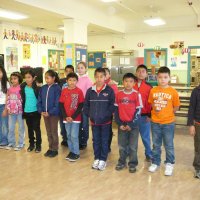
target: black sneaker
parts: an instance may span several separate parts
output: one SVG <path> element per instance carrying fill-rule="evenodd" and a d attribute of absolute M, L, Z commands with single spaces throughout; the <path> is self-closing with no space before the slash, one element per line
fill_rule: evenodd
<path fill-rule="evenodd" d="M 48 150 L 44 155 L 46 157 L 48 157 L 52 152 L 52 150 Z"/>
<path fill-rule="evenodd" d="M 85 150 L 87 147 L 87 145 L 79 145 L 79 149 L 81 150 Z"/>
<path fill-rule="evenodd" d="M 69 159 L 70 162 L 74 162 L 78 160 L 79 158 L 80 160 L 80 156 L 76 154 L 72 153 L 71 154 L 71 155 Z"/>
<path fill-rule="evenodd" d="M 133 166 L 129 166 L 129 172 L 131 173 L 135 173 L 136 172 L 136 168 Z"/>
<path fill-rule="evenodd" d="M 41 151 L 41 146 L 36 146 L 35 151 L 36 153 L 40 153 Z"/>
<path fill-rule="evenodd" d="M 71 157 L 73 153 L 72 152 L 68 152 L 70 153 L 66 156 L 66 160 L 69 160 Z"/>
<path fill-rule="evenodd" d="M 200 170 L 196 170 L 194 176 L 196 178 L 200 179 Z"/>
<path fill-rule="evenodd" d="M 30 145 L 27 150 L 29 152 L 33 151 L 35 147 L 31 145 Z"/>
<path fill-rule="evenodd" d="M 64 139 L 61 143 L 62 146 L 68 147 L 68 145 L 67 141 L 64 141 Z"/>
<path fill-rule="evenodd" d="M 125 168 L 126 168 L 126 164 L 124 164 L 118 163 L 115 168 L 118 172 L 119 171 Z"/>
<path fill-rule="evenodd" d="M 49 156 L 50 157 L 52 158 L 58 155 L 58 151 L 56 149 L 54 152 L 53 150 Z"/>

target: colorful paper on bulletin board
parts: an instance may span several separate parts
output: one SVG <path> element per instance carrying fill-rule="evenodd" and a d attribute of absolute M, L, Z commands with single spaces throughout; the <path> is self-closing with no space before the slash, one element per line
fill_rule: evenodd
<path fill-rule="evenodd" d="M 31 53 L 30 44 L 23 44 L 23 59 L 30 59 L 31 57 Z"/>
<path fill-rule="evenodd" d="M 154 52 L 152 52 L 151 55 L 151 65 L 157 65 L 158 63 L 158 58 L 156 57 Z"/>
<path fill-rule="evenodd" d="M 42 65 L 46 65 L 46 59 L 47 61 L 46 57 L 47 56 L 42 56 Z"/>
<path fill-rule="evenodd" d="M 7 47 L 6 50 L 6 61 L 7 71 L 14 71 L 18 70 L 18 51 L 17 47 Z"/>
<path fill-rule="evenodd" d="M 74 45 L 72 44 L 66 44 L 65 51 L 65 64 L 68 65 L 74 65 L 75 64 L 74 61 Z"/>

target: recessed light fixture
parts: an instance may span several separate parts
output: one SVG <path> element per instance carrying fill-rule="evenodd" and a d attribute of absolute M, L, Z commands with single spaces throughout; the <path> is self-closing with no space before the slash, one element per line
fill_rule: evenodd
<path fill-rule="evenodd" d="M 64 26 L 63 25 L 59 25 L 58 27 L 59 28 L 57 29 L 64 30 Z"/>
<path fill-rule="evenodd" d="M 16 20 L 20 20 L 28 18 L 29 17 L 25 15 L 20 13 L 10 11 L 2 9 L 0 9 L 0 17 L 10 19 Z"/>
<path fill-rule="evenodd" d="M 160 18 L 152 18 L 144 20 L 144 23 L 148 24 L 150 26 L 157 26 L 164 25 L 167 23 L 165 21 Z"/>
<path fill-rule="evenodd" d="M 108 3 L 113 2 L 117 2 L 119 0 L 100 0 L 103 2 Z"/>

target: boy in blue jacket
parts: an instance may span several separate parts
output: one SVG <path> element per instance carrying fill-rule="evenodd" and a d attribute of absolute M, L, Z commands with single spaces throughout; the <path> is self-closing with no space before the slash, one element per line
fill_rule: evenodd
<path fill-rule="evenodd" d="M 106 73 L 104 69 L 102 68 L 97 68 L 95 71 L 94 75 L 96 83 L 96 84 L 87 90 L 85 100 L 83 111 L 90 119 L 92 127 L 93 140 L 94 158 L 94 162 L 92 166 L 93 169 L 102 170 L 106 169 L 106 162 L 109 150 L 108 147 L 109 138 L 112 119 L 112 114 L 114 113 L 115 105 L 114 107 L 115 97 L 114 92 L 112 88 L 105 84 L 106 77 Z"/>

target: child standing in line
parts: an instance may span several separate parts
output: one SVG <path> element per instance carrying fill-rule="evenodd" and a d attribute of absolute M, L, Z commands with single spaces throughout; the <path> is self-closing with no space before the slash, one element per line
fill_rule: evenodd
<path fill-rule="evenodd" d="M 74 67 L 71 65 L 67 65 L 65 68 L 65 73 L 66 77 L 62 79 L 60 79 L 60 86 L 62 90 L 67 87 L 68 83 L 67 85 L 67 75 L 72 72 L 74 72 Z M 62 115 L 60 118 L 60 126 L 62 138 L 63 139 L 61 143 L 61 145 L 65 146 L 66 147 L 68 146 L 67 141 L 67 135 L 65 127 L 65 124 L 63 122 Z"/>
<path fill-rule="evenodd" d="M 49 149 L 48 150 L 44 155 L 44 156 L 49 157 L 54 157 L 58 155 L 58 123 L 60 114 L 59 105 L 59 100 L 61 92 L 61 89 L 59 85 L 58 86 L 59 81 L 58 74 L 52 70 L 48 70 L 45 74 L 45 80 L 47 84 L 43 86 L 40 90 L 38 98 L 38 103 L 37 105 L 38 111 L 44 118 L 45 125 L 47 133 L 49 145 Z"/>
<path fill-rule="evenodd" d="M 22 106 L 22 98 L 20 93 L 21 87 L 20 89 L 20 84 L 21 84 L 23 80 L 21 74 L 18 72 L 13 72 L 10 77 L 10 79 L 12 86 L 8 89 L 7 100 L 7 104 L 6 104 L 9 116 L 9 127 L 8 142 L 8 146 L 5 148 L 8 150 L 14 148 L 15 151 L 20 151 L 24 146 L 25 130 L 24 125 L 24 121 L 22 118 L 23 109 Z M 18 130 L 19 136 L 18 142 L 18 145 L 16 145 L 15 134 L 15 126 L 17 121 L 19 126 Z"/>
<path fill-rule="evenodd" d="M 188 113 L 188 120 L 187 124 L 189 127 L 189 131 L 190 135 L 194 137 L 194 146 L 195 154 L 193 164 L 195 171 L 194 177 L 200 179 L 200 86 L 198 86 L 192 91 L 190 99 L 190 103 Z"/>
<path fill-rule="evenodd" d="M 79 81 L 78 79 L 77 87 L 81 89 L 83 93 L 83 94 L 85 98 L 86 92 L 92 85 L 92 82 L 86 73 L 87 71 L 87 66 L 85 62 L 79 62 L 77 68 L 78 75 Z M 82 120 L 81 122 L 79 136 L 80 150 L 84 150 L 87 146 L 87 142 L 89 137 L 89 121 L 88 117 L 83 114 L 85 113 L 82 113 Z"/>
<path fill-rule="evenodd" d="M 108 144 L 110 135 L 110 129 L 112 121 L 112 116 L 114 112 L 115 106 L 114 107 L 115 97 L 114 92 L 112 88 L 109 86 L 105 84 L 106 75 L 105 71 L 106 70 L 102 68 L 98 68 L 95 70 L 94 77 L 95 75 L 96 84 L 87 90 L 83 111 L 85 115 L 90 117 L 92 128 L 93 140 L 94 158 L 94 162 L 92 166 L 93 169 L 104 170 L 106 167 L 106 162 L 109 150 L 108 148 Z"/>
<path fill-rule="evenodd" d="M 146 78 L 148 74 L 147 67 L 144 65 L 139 65 L 136 70 L 136 75 L 138 80 L 136 84 L 134 85 L 134 89 L 138 91 L 141 95 L 143 104 L 142 113 L 141 111 L 141 116 L 138 121 L 140 136 L 141 134 L 142 141 L 145 148 L 145 152 L 146 160 L 147 162 L 151 162 L 152 156 L 151 145 L 150 134 L 151 122 L 150 124 L 151 108 L 151 104 L 148 103 L 148 99 L 152 86 L 145 81 Z"/>
<path fill-rule="evenodd" d="M 66 158 L 67 160 L 72 161 L 76 161 L 80 158 L 79 143 L 79 128 L 81 120 L 81 114 L 83 106 L 84 99 L 82 90 L 77 87 L 76 88 L 77 81 L 78 83 L 78 78 L 77 74 L 73 73 L 69 73 L 67 77 L 67 79 L 68 87 L 62 90 L 61 96 L 60 99 L 60 104 L 63 120 L 64 121 L 67 134 L 68 142 L 69 153 Z"/>
<path fill-rule="evenodd" d="M 115 119 L 118 125 L 118 137 L 119 153 L 120 157 L 117 164 L 115 169 L 119 171 L 126 167 L 126 160 L 129 155 L 129 172 L 131 173 L 135 173 L 136 171 L 136 167 L 138 164 L 137 152 L 138 144 L 138 138 L 139 132 L 138 128 L 137 121 L 141 112 L 142 106 L 143 108 L 141 95 L 137 91 L 133 89 L 133 87 L 137 79 L 132 73 L 127 73 L 123 76 L 123 80 L 124 90 L 119 92 L 118 93 L 116 97 L 116 105 L 117 107 L 115 113 Z"/>
<path fill-rule="evenodd" d="M 5 67 L 0 66 L 0 148 L 3 148 L 7 146 L 8 144 L 8 118 L 6 106 L 6 98 L 7 92 L 10 86 L 8 80 L 6 72 L 4 68 Z"/>
<path fill-rule="evenodd" d="M 113 80 L 111 80 L 111 76 L 110 71 L 108 68 L 104 68 L 106 72 L 106 79 L 105 83 L 110 86 L 113 90 L 115 94 L 115 98 L 118 92 L 117 82 L 116 82 Z M 109 152 L 111 152 L 111 145 L 113 136 L 112 123 L 111 126 L 109 141 Z"/>
<path fill-rule="evenodd" d="M 37 110 L 37 101 L 40 88 L 36 85 L 35 78 L 35 74 L 34 72 L 31 68 L 30 70 L 25 72 L 25 81 L 21 86 L 21 94 L 23 102 L 23 117 L 25 118 L 28 129 L 29 142 L 29 146 L 27 150 L 29 152 L 33 151 L 35 149 L 36 154 L 37 153 L 41 152 L 41 142 L 42 144 L 41 134 L 40 123 L 41 115 Z M 36 136 L 36 140 L 35 142 L 34 131 Z"/>
<path fill-rule="evenodd" d="M 155 172 L 160 165 L 161 159 L 161 147 L 163 142 L 165 149 L 166 153 L 165 168 L 165 175 L 170 177 L 173 173 L 173 170 L 175 161 L 174 150 L 174 141 L 173 143 L 174 137 L 175 121 L 175 117 L 174 113 L 179 109 L 180 104 L 178 92 L 173 88 L 169 86 L 170 76 L 170 69 L 167 67 L 160 67 L 158 71 L 157 77 L 158 81 L 158 86 L 153 88 L 150 92 L 148 101 L 152 106 L 151 119 L 152 139 L 153 143 L 152 158 L 152 163 L 149 168 L 149 172 Z"/>

